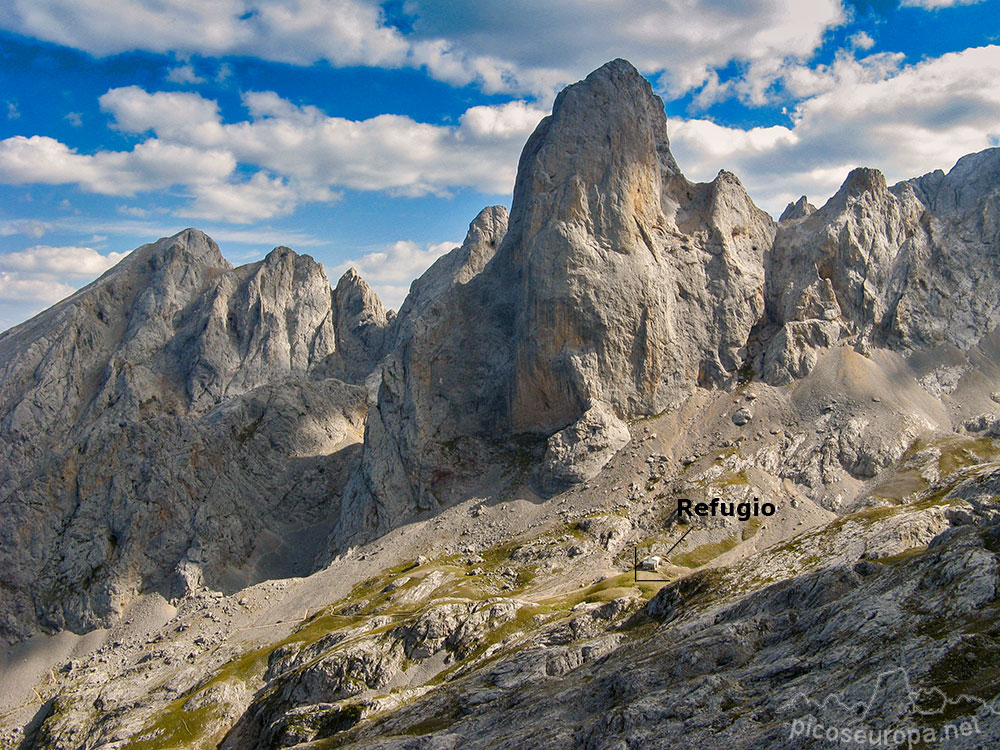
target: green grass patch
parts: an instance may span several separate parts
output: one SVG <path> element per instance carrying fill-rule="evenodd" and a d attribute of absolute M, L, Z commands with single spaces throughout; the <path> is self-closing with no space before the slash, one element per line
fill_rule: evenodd
<path fill-rule="evenodd" d="M 461 711 L 457 703 L 452 703 L 439 713 L 428 717 L 397 732 L 398 735 L 407 736 L 421 736 L 445 730 L 454 725 L 461 716 Z"/>
<path fill-rule="evenodd" d="M 894 555 L 884 557 L 876 558 L 875 561 L 883 564 L 894 565 L 901 563 L 924 553 L 927 549 L 926 545 L 922 545 L 916 547 L 910 548 Z"/>
<path fill-rule="evenodd" d="M 947 477 L 960 470 L 979 464 L 1000 460 L 1000 446 L 992 439 L 984 437 L 958 437 L 943 441 L 937 445 L 942 450 L 938 462 L 938 469 L 942 477 Z"/>
<path fill-rule="evenodd" d="M 741 530 L 728 536 L 720 542 L 709 543 L 701 545 L 689 551 L 673 555 L 670 560 L 673 564 L 693 569 L 704 565 L 738 546 L 743 540 L 743 531 Z"/>
<path fill-rule="evenodd" d="M 741 533 L 741 541 L 746 541 L 754 537 L 759 531 L 763 523 L 761 519 L 754 517 L 747 521 L 742 528 Z"/>
<path fill-rule="evenodd" d="M 192 748 L 215 748 L 226 728 L 216 726 L 222 715 L 222 708 L 216 705 L 208 705 L 187 712 L 182 708 L 187 699 L 182 697 L 168 705 L 148 727 L 132 738 L 124 746 L 125 750 L 186 750 Z"/>
<path fill-rule="evenodd" d="M 972 696 L 987 702 L 1000 694 L 1000 641 L 995 631 L 968 634 L 939 661 L 933 666 L 928 674 L 928 687 L 936 687 L 950 699 L 942 712 L 928 716 L 929 723 L 940 725 L 975 713 L 980 707 L 977 701 L 962 700 L 963 696 Z"/>

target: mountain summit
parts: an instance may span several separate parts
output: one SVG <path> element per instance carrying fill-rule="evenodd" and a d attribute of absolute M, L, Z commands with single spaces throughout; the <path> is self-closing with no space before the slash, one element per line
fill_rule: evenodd
<path fill-rule="evenodd" d="M 264 260 L 234 269 L 204 233 L 191 229 L 137 249 L 98 280 L 40 315 L 0 336 L 0 502 L 2 517 L 0 633 L 7 637 L 27 634 L 39 628 L 85 630 L 104 624 L 144 590 L 183 591 L 192 577 L 225 587 L 245 584 L 265 573 L 252 567 L 263 551 L 254 542 L 265 527 L 279 538 L 313 526 L 307 537 L 322 536 L 327 514 L 321 507 L 344 480 L 344 454 L 333 451 L 359 441 L 366 409 L 363 389 L 325 378 L 329 371 L 341 368 L 341 349 L 351 352 L 353 371 L 364 370 L 366 352 L 350 338 L 389 322 L 376 314 L 371 321 L 331 290 L 322 268 L 309 257 L 276 247 Z M 308 572 L 312 561 L 308 553 L 289 553 L 290 571 Z M 335 312 L 354 309 L 353 319 Z"/>
<path fill-rule="evenodd" d="M 387 529 L 421 507 L 435 507 L 448 492 L 454 463 L 440 450 L 451 441 L 476 437 L 489 441 L 520 435 L 547 442 L 539 482 L 548 491 L 592 476 L 629 439 L 623 420 L 677 406 L 695 387 L 723 383 L 743 366 L 747 336 L 764 311 L 764 254 L 774 235 L 773 221 L 753 204 L 734 175 L 723 172 L 710 184 L 693 184 L 683 177 L 669 149 L 663 104 L 631 63 L 616 59 L 562 92 L 527 142 L 520 159 L 508 229 L 493 259 L 470 281 L 450 288 L 397 347 L 386 363 L 382 388 L 368 428 L 363 469 L 347 496 L 341 532 L 347 537 L 362 527 Z"/>

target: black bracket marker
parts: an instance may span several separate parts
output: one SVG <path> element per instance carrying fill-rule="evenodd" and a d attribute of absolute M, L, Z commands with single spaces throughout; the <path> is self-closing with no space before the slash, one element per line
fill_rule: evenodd
<path fill-rule="evenodd" d="M 638 579 L 638 546 L 634 547 L 634 563 L 633 567 L 634 583 L 647 582 L 670 582 L 670 580 L 657 578 L 645 579 Z M 694 526 L 689 526 L 682 536 L 681 536 L 662 557 L 665 561 L 673 550 L 677 548 L 687 535 L 693 530 Z"/>

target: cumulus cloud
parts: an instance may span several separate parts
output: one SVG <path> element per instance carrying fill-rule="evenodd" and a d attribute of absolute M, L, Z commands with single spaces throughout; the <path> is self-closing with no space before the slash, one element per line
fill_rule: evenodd
<path fill-rule="evenodd" d="M 73 293 L 75 288 L 65 283 L 52 279 L 30 278 L 23 278 L 19 274 L 0 271 L 0 305 L 7 303 L 29 303 L 29 309 L 36 312 L 40 310 L 45 306 L 58 301 Z"/>
<path fill-rule="evenodd" d="M 851 46 L 856 49 L 865 50 L 871 49 L 874 45 L 875 41 L 873 37 L 865 31 L 862 30 L 850 36 L 848 40 Z"/>
<path fill-rule="evenodd" d="M 215 104 L 193 94 L 150 93 L 131 87 L 110 91 L 101 98 L 102 107 L 113 115 L 118 127 L 133 132 L 153 131 L 162 141 L 199 149 L 226 148 L 238 162 L 253 165 L 310 186 L 345 187 L 360 190 L 395 190 L 409 195 L 442 194 L 455 187 L 473 187 L 487 193 L 507 193 L 512 187 L 518 155 L 523 142 L 546 112 L 519 100 L 496 106 L 473 106 L 462 115 L 457 126 L 432 125 L 399 115 L 381 115 L 360 121 L 328 116 L 314 106 L 298 106 L 271 92 L 249 92 L 243 99 L 252 119 L 232 124 L 221 124 Z M 184 117 L 160 114 L 170 112 L 184 112 Z"/>
<path fill-rule="evenodd" d="M 128 86 L 109 90 L 98 99 L 101 109 L 113 115 L 113 126 L 128 133 L 140 134 L 154 131 L 170 140 L 217 145 L 223 138 L 218 103 L 191 92 L 159 92 L 152 94 L 137 86 Z"/>
<path fill-rule="evenodd" d="M 710 71 L 735 60 L 751 64 L 764 61 L 808 58 L 821 43 L 826 30 L 842 23 L 846 16 L 839 0 L 747 0 L 738 4 L 711 0 L 626 0 L 614 3 L 582 3 L 569 0 L 510 0 L 504 3 L 455 3 L 451 0 L 407 0 L 402 5 L 409 29 L 405 34 L 387 22 L 380 4 L 374 0 L 218 0 L 209 4 L 183 0 L 11 0 L 0 14 L 0 27 L 104 56 L 133 50 L 210 56 L 243 55 L 301 65 L 324 61 L 336 66 L 418 67 L 441 80 L 460 85 L 475 83 L 488 92 L 547 94 L 576 79 L 607 60 L 625 54 L 649 75 L 667 71 L 664 84 L 676 94 L 705 83 Z M 181 84 L 195 74 L 188 65 L 171 72 Z"/>
<path fill-rule="evenodd" d="M 582 3 L 565 0 L 511 0 L 505 3 L 469 3 L 458 7 L 449 0 L 412 0 L 406 6 L 415 17 L 413 38 L 426 45 L 437 43 L 446 52 L 424 63 L 433 75 L 457 82 L 479 82 L 487 90 L 545 92 L 578 78 L 609 59 L 625 55 L 646 74 L 661 74 L 661 85 L 669 94 L 679 94 L 706 83 L 712 70 L 736 60 L 751 64 L 776 60 L 809 58 L 822 41 L 825 30 L 843 23 L 845 15 L 839 0 L 750 0 L 740 3 L 720 3 L 709 0 L 636 0 L 614 3 Z M 544 41 L 539 40 L 539 30 L 544 30 Z"/>
<path fill-rule="evenodd" d="M 451 189 L 469 187 L 488 193 L 508 193 L 513 185 L 518 155 L 525 139 L 546 112 L 521 101 L 469 108 L 455 125 L 431 125 L 398 115 L 382 115 L 360 121 L 328 116 L 315 107 L 295 105 L 272 92 L 251 92 L 243 96 L 250 120 L 223 124 L 217 103 L 190 92 L 148 92 L 134 85 L 110 90 L 99 99 L 102 109 L 112 115 L 112 126 L 128 134 L 151 136 L 126 152 L 79 153 L 60 141 L 44 136 L 17 136 L 0 141 L 0 180 L 8 184 L 75 184 L 87 192 L 124 196 L 181 184 L 192 200 L 179 214 L 199 218 L 219 218 L 238 223 L 287 215 L 303 202 L 337 200 L 343 188 L 367 191 L 388 191 L 397 195 L 447 195 Z M 238 165 L 246 166 L 249 177 L 239 178 Z"/>
<path fill-rule="evenodd" d="M 900 7 L 918 7 L 927 10 L 934 10 L 951 7 L 977 4 L 983 0 L 901 0 Z"/>
<path fill-rule="evenodd" d="M 201 83 L 206 80 L 202 77 L 197 75 L 192 64 L 187 63 L 172 68 L 167 72 L 166 79 L 171 82 L 181 84 L 194 84 Z"/>
<path fill-rule="evenodd" d="M 331 276 L 333 282 L 353 266 L 372 287 L 386 306 L 395 309 L 399 308 L 408 292 L 410 282 L 421 275 L 435 260 L 461 244 L 456 242 L 445 242 L 423 245 L 410 241 L 398 241 L 383 249 L 368 253 L 356 259 L 349 260 L 332 269 Z"/>
<path fill-rule="evenodd" d="M 0 268 L 9 271 L 32 274 L 36 280 L 44 280 L 47 275 L 63 277 L 79 277 L 84 278 L 98 276 L 119 262 L 127 253 L 111 252 L 105 255 L 90 247 L 36 245 L 26 250 L 0 254 Z"/>
<path fill-rule="evenodd" d="M 378 3 L 361 0 L 215 0 L 211 2 L 192 2 L 188 0 L 11 0 L 0 18 L 6 28 L 99 55 L 107 55 L 136 50 L 209 55 L 251 55 L 277 61 L 302 64 L 325 60 L 337 65 L 399 65 L 405 57 L 408 45 L 396 31 L 385 25 Z"/>
<path fill-rule="evenodd" d="M 235 223 L 245 223 L 290 214 L 301 201 L 334 201 L 339 195 L 321 186 L 295 185 L 287 180 L 272 176 L 262 171 L 254 174 L 249 180 L 239 183 L 212 183 L 192 186 L 193 200 L 190 205 L 178 211 L 182 215 L 197 218 L 222 218 Z"/>
<path fill-rule="evenodd" d="M 836 190 L 851 168 L 864 165 L 882 169 L 891 183 L 939 168 L 948 169 L 960 156 L 994 145 L 1000 137 L 1000 91 L 994 83 L 1000 75 L 1000 47 L 992 46 L 952 53 L 908 67 L 886 66 L 880 75 L 829 77 L 814 87 L 818 92 L 794 107 L 792 125 L 750 129 L 728 128 L 703 120 L 671 120 L 669 126 L 673 149 L 682 168 L 694 179 L 711 180 L 720 166 L 738 173 L 757 203 L 777 215 L 785 204 L 805 192 L 820 204 Z"/>
<path fill-rule="evenodd" d="M 100 151 L 92 155 L 81 154 L 58 140 L 45 136 L 15 136 L 0 141 L 0 180 L 8 184 L 77 184 L 86 191 L 106 195 L 130 196 L 138 192 L 168 187 L 177 184 L 201 183 L 222 180 L 234 171 L 236 163 L 231 154 L 221 150 L 209 150 L 151 139 L 137 145 L 129 152 Z"/>

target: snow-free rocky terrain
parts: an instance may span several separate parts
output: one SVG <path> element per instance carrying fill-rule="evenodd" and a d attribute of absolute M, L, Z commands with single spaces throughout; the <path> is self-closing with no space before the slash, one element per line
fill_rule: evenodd
<path fill-rule="evenodd" d="M 312 258 L 278 247 L 261 262 L 233 268 L 212 240 L 194 228 L 137 249 L 99 280 L 0 337 L 0 632 L 10 645 L 0 658 L 0 746 L 12 748 L 434 748 L 803 748 L 854 742 L 857 746 L 992 748 L 1000 739 L 1000 330 L 1000 148 L 966 156 L 952 168 L 888 186 L 878 170 L 859 167 L 820 209 L 801 198 L 774 223 L 728 171 L 706 185 L 687 181 L 671 154 L 662 104 L 631 64 L 617 59 L 561 93 L 522 151 L 511 210 L 484 208 L 463 243 L 417 279 L 397 315 L 351 270 L 333 286 Z M 773 516 L 677 516 L 677 499 L 774 504 Z M 633 559 L 649 559 L 635 581 Z"/>

